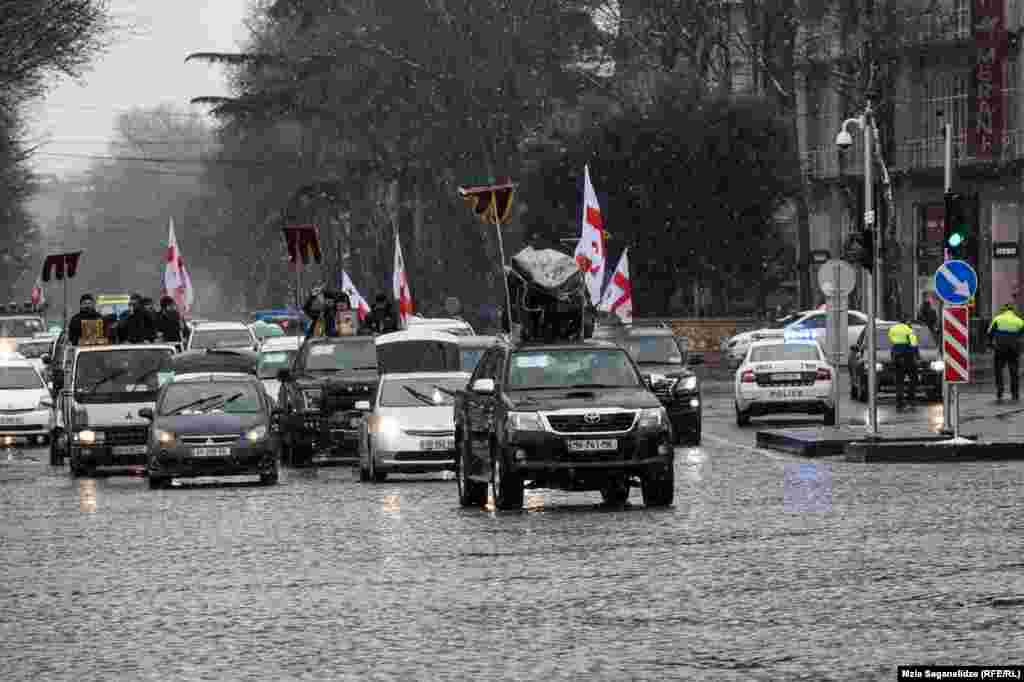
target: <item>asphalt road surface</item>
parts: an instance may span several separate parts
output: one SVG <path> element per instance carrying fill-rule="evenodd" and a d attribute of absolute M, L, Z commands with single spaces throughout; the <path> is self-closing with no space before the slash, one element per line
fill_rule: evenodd
<path fill-rule="evenodd" d="M 44 450 L 0 453 L 0 642 L 0 680 L 341 679 L 525 679 L 890 680 L 898 664 L 1020 663 L 1024 583 L 1024 464 L 868 465 L 800 460 L 752 448 L 753 430 L 736 428 L 729 395 L 708 395 L 703 446 L 677 450 L 677 504 L 668 510 L 647 511 L 636 489 L 627 508 L 602 509 L 599 494 L 528 491 L 523 513 L 459 509 L 451 477 L 412 477 L 362 485 L 349 467 L 286 470 L 279 486 L 197 485 L 150 492 L 140 475 L 71 480 L 65 467 L 49 467 Z"/>

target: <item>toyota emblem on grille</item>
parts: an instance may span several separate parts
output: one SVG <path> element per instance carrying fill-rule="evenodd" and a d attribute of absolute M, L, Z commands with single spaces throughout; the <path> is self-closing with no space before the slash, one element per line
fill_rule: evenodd
<path fill-rule="evenodd" d="M 601 418 L 600 413 L 589 413 L 584 416 L 584 422 L 588 424 L 596 424 L 600 422 Z"/>

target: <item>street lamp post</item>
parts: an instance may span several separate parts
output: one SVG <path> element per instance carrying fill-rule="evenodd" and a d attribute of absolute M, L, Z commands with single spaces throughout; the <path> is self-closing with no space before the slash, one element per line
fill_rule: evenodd
<path fill-rule="evenodd" d="M 864 214 L 865 230 L 873 231 L 872 247 L 873 251 L 871 261 L 874 269 L 865 276 L 869 307 L 868 314 L 868 394 L 869 408 L 868 425 L 871 436 L 875 438 L 878 434 L 877 403 L 877 374 L 876 370 L 877 354 L 876 332 L 877 298 L 875 294 L 880 242 L 873 209 L 872 144 L 874 128 L 872 104 L 870 98 L 866 102 L 864 112 L 861 116 L 844 120 L 835 142 L 841 150 L 848 149 L 854 140 L 846 128 L 851 124 L 859 125 L 863 132 L 864 176 Z"/>

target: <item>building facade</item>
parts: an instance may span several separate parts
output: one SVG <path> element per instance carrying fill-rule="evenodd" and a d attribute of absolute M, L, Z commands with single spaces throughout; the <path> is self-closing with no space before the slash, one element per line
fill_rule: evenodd
<path fill-rule="evenodd" d="M 1020 32 L 1024 22 L 1024 0 L 939 0 L 937 11 L 902 17 L 900 32 L 876 41 L 873 61 L 877 62 L 875 103 L 884 162 L 891 180 L 892 202 L 877 208 L 884 253 L 880 280 L 884 299 L 882 316 L 895 317 L 912 314 L 926 296 L 933 296 L 933 276 L 943 257 L 944 185 L 944 130 L 947 123 L 953 127 L 953 192 L 979 196 L 979 220 L 972 235 L 976 242 L 979 285 L 972 314 L 978 329 L 1004 303 L 1022 303 L 1019 289 L 1022 273 L 1019 257 L 1024 209 L 1024 72 L 1020 65 Z M 861 115 L 865 102 L 863 44 L 870 37 L 862 15 L 843 13 L 837 4 L 801 28 L 802 57 L 798 75 L 799 142 L 804 171 L 810 187 L 811 249 L 840 253 L 849 234 L 862 226 L 863 198 L 862 130 L 849 126 L 855 145 L 843 154 L 834 143 L 844 119 Z M 850 305 L 865 310 L 863 282 L 859 282 Z M 878 15 L 887 3 L 877 2 L 873 30 L 891 30 Z M 875 180 L 881 176 L 881 166 L 875 165 Z"/>

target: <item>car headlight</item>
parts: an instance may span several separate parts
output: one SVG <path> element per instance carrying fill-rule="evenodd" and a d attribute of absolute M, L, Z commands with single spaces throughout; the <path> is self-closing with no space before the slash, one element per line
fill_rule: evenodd
<path fill-rule="evenodd" d="M 667 415 L 664 408 L 648 408 L 640 411 L 638 423 L 638 428 L 643 429 L 647 429 L 660 427 L 667 423 Z"/>
<path fill-rule="evenodd" d="M 507 421 L 508 429 L 512 431 L 543 431 L 544 427 L 538 412 L 509 412 L 507 416 Z"/>
<path fill-rule="evenodd" d="M 167 447 L 173 445 L 177 439 L 173 432 L 158 429 L 156 432 L 156 439 L 160 445 Z"/>
<path fill-rule="evenodd" d="M 931 362 L 929 366 L 932 371 L 941 372 L 944 370 L 944 360 L 936 360 Z"/>
<path fill-rule="evenodd" d="M 698 380 L 696 376 L 691 376 L 686 378 L 679 380 L 675 387 L 676 392 L 690 391 L 695 390 L 697 387 Z"/>
<path fill-rule="evenodd" d="M 267 425 L 260 425 L 246 432 L 246 438 L 251 442 L 257 442 L 266 438 L 268 433 Z"/>
<path fill-rule="evenodd" d="M 876 371 L 883 371 L 884 367 L 883 363 L 878 362 L 875 367 Z"/>
<path fill-rule="evenodd" d="M 104 442 L 105 438 L 105 434 L 102 432 L 96 432 L 92 430 L 84 430 L 74 433 L 73 437 L 74 441 L 83 444 L 92 444 Z"/>
<path fill-rule="evenodd" d="M 400 429 L 397 420 L 391 417 L 375 415 L 371 415 L 368 422 L 368 429 L 370 433 L 388 437 L 392 437 L 398 435 Z"/>

